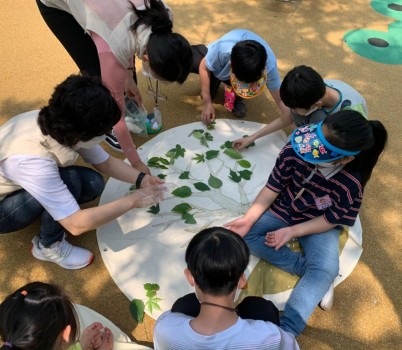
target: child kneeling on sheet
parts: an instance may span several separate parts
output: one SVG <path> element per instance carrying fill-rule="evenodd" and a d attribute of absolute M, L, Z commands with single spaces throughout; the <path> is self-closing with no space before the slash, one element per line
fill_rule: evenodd
<path fill-rule="evenodd" d="M 216 350 L 223 349 L 281 349 L 285 350 L 299 349 L 297 342 L 291 334 L 284 331 L 278 327 L 278 310 L 271 302 L 259 297 L 247 297 L 234 309 L 234 301 L 237 289 L 245 286 L 246 280 L 244 272 L 248 264 L 250 253 L 247 246 L 241 237 L 224 228 L 214 227 L 203 230 L 193 237 L 187 248 L 185 258 L 187 266 L 184 272 L 189 284 L 195 287 L 195 292 L 177 300 L 170 311 L 163 313 L 157 321 L 154 331 L 154 347 L 159 350 L 176 349 L 212 349 Z"/>
<path fill-rule="evenodd" d="M 387 131 L 380 121 L 368 121 L 358 111 L 346 110 L 337 112 L 318 124 L 312 124 L 300 127 L 293 132 L 290 142 L 280 152 L 266 185 L 260 192 L 252 205 L 243 216 L 224 225 L 237 233 L 244 238 L 250 249 L 252 254 L 290 273 L 301 277 L 291 294 L 280 320 L 281 328 L 297 336 L 303 331 L 311 314 L 319 303 L 324 310 L 328 310 L 332 305 L 333 295 L 333 283 L 339 272 L 339 233 L 344 225 L 353 227 L 361 205 L 365 186 L 385 146 L 387 139 Z M 303 252 L 292 251 L 286 244 L 294 238 L 298 239 Z"/>

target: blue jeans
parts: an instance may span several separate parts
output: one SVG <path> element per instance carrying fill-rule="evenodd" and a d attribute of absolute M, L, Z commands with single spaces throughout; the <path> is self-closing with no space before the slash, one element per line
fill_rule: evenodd
<path fill-rule="evenodd" d="M 304 252 L 295 252 L 285 246 L 276 251 L 275 249 L 265 245 L 265 239 L 266 233 L 288 226 L 285 222 L 281 220 L 267 210 L 252 227 L 250 231 L 244 238 L 252 254 L 290 273 L 301 277 L 291 294 L 280 320 L 280 324 L 281 328 L 297 336 L 303 331 L 311 314 L 331 285 L 339 272 L 339 229 L 333 229 L 322 233 L 310 235 L 298 238 L 299 243 Z"/>
<path fill-rule="evenodd" d="M 0 202 L 0 233 L 6 233 L 16 231 L 24 228 L 28 226 L 41 216 L 41 226 L 39 234 L 39 239 L 41 244 L 46 247 L 50 246 L 53 243 L 62 240 L 64 233 L 64 228 L 56 221 L 49 214 L 36 199 L 31 196 L 28 192 L 22 189 L 10 194 Z M 100 174 L 90 168 L 78 166 L 70 166 L 68 167 L 59 168 L 60 176 L 72 194 L 79 204 L 85 203 L 93 200 L 101 194 L 105 185 L 103 178 Z"/>

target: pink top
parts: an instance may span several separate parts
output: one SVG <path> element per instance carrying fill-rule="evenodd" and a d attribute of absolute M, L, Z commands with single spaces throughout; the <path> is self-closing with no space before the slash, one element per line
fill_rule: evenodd
<path fill-rule="evenodd" d="M 125 122 L 124 84 L 127 72 L 127 69 L 121 65 L 121 64 L 112 52 L 108 44 L 99 36 L 91 31 L 91 36 L 97 48 L 100 63 L 102 80 L 104 84 L 111 92 L 119 106 L 121 111 L 121 117 L 119 122 L 113 128 L 120 145 L 124 153 L 131 164 L 139 160 L 140 158 L 137 152 L 136 147 L 132 140 L 132 138 Z"/>

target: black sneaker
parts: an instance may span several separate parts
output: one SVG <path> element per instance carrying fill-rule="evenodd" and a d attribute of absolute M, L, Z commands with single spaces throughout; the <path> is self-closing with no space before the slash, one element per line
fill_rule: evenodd
<path fill-rule="evenodd" d="M 234 107 L 232 113 L 238 118 L 244 118 L 246 114 L 247 108 L 246 104 L 244 101 L 244 99 L 238 96 L 236 96 L 234 103 Z"/>
<path fill-rule="evenodd" d="M 123 152 L 116 136 L 115 135 L 114 131 L 111 132 L 106 134 L 106 138 L 105 140 L 108 146 L 114 150 L 118 152 Z"/>

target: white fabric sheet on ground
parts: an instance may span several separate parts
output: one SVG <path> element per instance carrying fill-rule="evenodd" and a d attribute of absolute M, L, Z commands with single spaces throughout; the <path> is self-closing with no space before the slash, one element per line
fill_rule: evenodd
<path fill-rule="evenodd" d="M 103 324 L 103 326 L 109 328 L 113 334 L 114 343 L 112 348 L 115 350 L 136 350 L 151 349 L 151 348 L 137 344 L 131 341 L 129 337 L 124 333 L 115 325 L 109 320 L 102 315 L 87 307 L 75 303 L 75 309 L 76 309 L 80 324 L 80 333 L 82 333 L 84 329 L 94 322 L 99 322 Z"/>
<path fill-rule="evenodd" d="M 243 214 L 265 184 L 279 152 L 286 143 L 287 139 L 284 132 L 278 132 L 258 140 L 255 146 L 242 152 L 244 162 L 240 162 L 224 153 L 226 141 L 232 141 L 245 135 L 250 135 L 265 125 L 254 122 L 231 120 L 217 120 L 214 130 L 208 130 L 200 121 L 168 130 L 158 135 L 139 148 L 139 154 L 145 162 L 154 157 L 163 157 L 164 161 L 158 163 L 167 169 L 151 168 L 152 174 L 165 176 L 165 181 L 176 188 L 187 186 L 188 197 L 182 198 L 169 194 L 153 214 L 146 209 L 135 209 L 97 230 L 98 244 L 105 264 L 115 282 L 129 299 L 141 299 L 146 305 L 146 312 L 155 319 L 164 311 L 169 309 L 176 299 L 192 291 L 183 274 L 185 249 L 190 239 L 203 228 L 221 225 Z M 355 229 L 349 230 L 348 249 L 343 250 L 341 257 L 342 272 L 336 283 L 347 277 L 356 265 L 361 253 L 361 229 L 359 221 Z M 130 185 L 110 178 L 101 197 L 101 204 L 109 202 L 124 195 L 129 191 Z M 267 296 L 281 309 L 291 290 Z M 185 148 L 184 157 L 179 157 L 170 165 L 170 158 L 165 154 L 173 148 Z M 149 287 L 156 291 L 151 298 L 147 297 L 147 291 L 144 285 L 148 283 L 158 285 Z M 181 208 L 178 213 L 171 210 L 181 203 L 189 210 Z M 251 272 L 258 259 L 252 259 L 247 274 Z M 201 143 L 206 132 L 211 133 L 206 138 L 207 145 Z M 189 222 L 196 220 L 193 224 L 184 223 L 186 218 Z"/>

